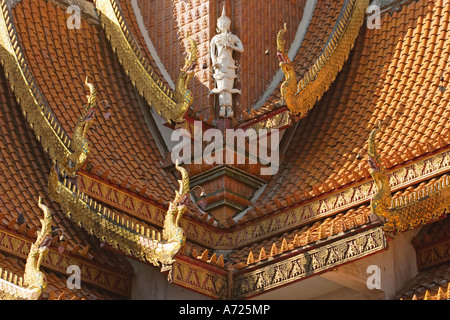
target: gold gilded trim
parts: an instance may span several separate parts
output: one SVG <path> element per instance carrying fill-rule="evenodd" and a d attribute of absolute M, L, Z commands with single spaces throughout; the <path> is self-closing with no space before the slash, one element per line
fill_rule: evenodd
<path fill-rule="evenodd" d="M 50 270 L 59 274 L 67 275 L 67 267 L 71 265 L 76 265 L 80 267 L 81 271 L 81 279 L 82 283 L 88 283 L 93 286 L 104 289 L 108 291 L 119 295 L 125 298 L 129 298 L 131 294 L 131 282 L 132 274 L 122 272 L 119 270 L 115 271 L 108 269 L 103 266 L 90 262 L 83 258 L 66 253 L 62 253 L 51 247 L 47 257 L 43 259 L 42 265 L 46 270 Z M 8 253 L 22 259 L 27 257 L 30 251 L 32 242 L 22 238 L 16 234 L 0 227 L 0 250 Z M 4 275 L 0 277 L 20 286 L 22 286 L 23 280 L 20 276 L 17 279 L 17 284 L 14 280 L 16 276 Z"/>
<path fill-rule="evenodd" d="M 180 223 L 185 232 L 188 239 L 211 249 L 227 250 L 250 245 L 255 242 L 302 226 L 363 204 L 370 202 L 377 189 L 374 182 L 371 178 L 370 181 L 365 181 L 305 204 L 300 204 L 290 208 L 282 208 L 278 212 L 232 229 L 222 229 L 206 225 L 196 220 L 190 219 L 182 219 Z M 105 185 L 99 180 L 80 171 L 79 175 L 80 187 L 83 192 L 96 199 L 130 215 L 143 220 L 151 224 L 161 227 L 163 223 L 165 210 L 164 208 L 152 205 L 150 201 L 133 196 L 132 194 L 109 185 Z M 450 151 L 446 150 L 441 153 L 430 156 L 407 166 L 402 167 L 388 174 L 391 190 L 397 191 L 448 172 L 450 168 Z M 406 196 L 394 201 L 406 205 L 413 196 Z"/>
<path fill-rule="evenodd" d="M 15 28 L 12 15 L 5 0 L 1 0 L 0 31 L 0 59 L 10 86 L 26 118 L 38 139 L 53 161 L 60 161 L 69 155 L 71 143 L 70 139 L 56 119 L 40 91 L 36 82 L 34 79 L 26 62 L 24 52 L 20 46 L 18 34 Z"/>
<path fill-rule="evenodd" d="M 286 32 L 286 26 L 278 33 L 277 40 L 277 55 L 280 62 L 279 64 L 281 69 L 285 75 L 285 80 L 282 84 L 280 90 L 284 103 L 293 114 L 303 118 L 328 89 L 335 79 L 348 57 L 357 37 L 365 16 L 365 11 L 369 4 L 369 0 L 347 0 L 326 45 L 318 59 L 298 83 L 293 63 L 289 58 L 286 52 L 284 35 Z"/>
<path fill-rule="evenodd" d="M 142 54 L 131 32 L 128 27 L 121 11 L 119 3 L 115 0 L 96 0 L 95 4 L 100 16 L 100 20 L 113 49 L 133 84 L 141 95 L 146 99 L 147 103 L 155 109 L 163 118 L 169 122 L 182 122 L 187 111 L 193 102 L 192 94 L 187 88 L 187 86 L 193 76 L 197 58 L 197 47 L 194 40 L 188 37 L 190 48 L 184 66 L 180 71 L 180 75 L 177 82 L 175 93 L 163 83 L 153 71 Z"/>
<path fill-rule="evenodd" d="M 42 263 L 48 254 L 50 245 L 52 240 L 51 233 L 52 216 L 48 207 L 43 204 L 40 197 L 38 204 L 44 213 L 44 219 L 41 219 L 42 229 L 38 234 L 36 241 L 31 244 L 27 259 L 23 278 L 19 278 L 11 273 L 5 272 L 3 276 L 3 281 L 0 281 L 0 299 L 17 300 L 38 300 L 41 295 L 47 288 L 47 279 L 45 274 L 40 269 Z M 0 278 L 2 273 L 0 268 Z"/>
<path fill-rule="evenodd" d="M 25 294 L 25 288 L 22 288 L 23 278 L 16 275 L 0 268 L 0 300 L 22 300 L 26 299 Z"/>

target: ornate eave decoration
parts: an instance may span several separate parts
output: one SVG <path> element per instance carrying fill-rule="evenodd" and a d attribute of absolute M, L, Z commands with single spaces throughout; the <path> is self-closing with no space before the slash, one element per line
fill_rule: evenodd
<path fill-rule="evenodd" d="M 394 234 L 413 229 L 437 219 L 447 214 L 447 210 L 450 206 L 450 177 L 448 176 L 431 186 L 393 200 L 388 176 L 385 167 L 382 165 L 380 156 L 377 151 L 376 134 L 380 129 L 380 126 L 371 132 L 368 142 L 368 160 L 370 167 L 370 172 L 377 187 L 377 191 L 371 201 L 370 206 L 373 213 L 384 223 L 383 228 L 387 233 Z"/>
<path fill-rule="evenodd" d="M 51 235 L 52 231 L 51 227 L 52 221 L 52 216 L 48 207 L 43 204 L 40 197 L 38 204 L 44 213 L 44 219 L 41 219 L 42 229 L 38 234 L 36 241 L 31 246 L 25 266 L 25 272 L 23 278 L 14 275 L 5 271 L 4 273 L 0 270 L 0 279 L 3 273 L 3 279 L 0 280 L 0 300 L 37 300 L 46 289 L 47 285 L 47 280 L 45 275 L 40 269 L 42 263 L 49 251 L 49 247 L 52 239 Z"/>
<path fill-rule="evenodd" d="M 95 4 L 99 14 L 101 22 L 113 49 L 116 53 L 119 61 L 121 63 L 133 84 L 141 95 L 146 99 L 147 103 L 155 109 L 164 119 L 170 123 L 178 123 L 184 121 L 184 117 L 188 109 L 193 104 L 193 97 L 191 92 L 186 88 L 194 74 L 194 70 L 197 64 L 197 47 L 195 41 L 189 37 L 187 38 L 190 44 L 190 48 L 186 58 L 184 67 L 180 70 L 180 74 L 178 78 L 174 92 L 164 84 L 152 70 L 139 48 L 124 18 L 117 0 L 96 0 Z"/>
<path fill-rule="evenodd" d="M 234 286 L 234 297 L 241 299 L 252 297 L 293 282 L 298 281 L 310 276 L 319 274 L 342 264 L 362 258 L 366 256 L 380 251 L 386 249 L 387 245 L 383 230 L 379 227 L 369 229 L 353 235 L 345 237 L 311 250 L 301 251 L 295 254 L 286 257 L 274 263 L 257 265 L 251 268 L 237 272 L 233 280 Z"/>
<path fill-rule="evenodd" d="M 289 58 L 286 51 L 284 36 L 287 30 L 285 25 L 283 29 L 278 33 L 277 40 L 277 53 L 280 67 L 285 75 L 285 80 L 280 87 L 283 102 L 292 114 L 296 115 L 302 118 L 306 116 L 308 112 L 323 95 L 328 89 L 333 82 L 346 61 L 358 35 L 360 28 L 363 23 L 365 15 L 365 11 L 369 4 L 369 0 L 346 0 L 332 32 L 328 39 L 327 44 L 319 57 L 301 80 L 297 82 L 294 64 Z"/>
<path fill-rule="evenodd" d="M 0 59 L 10 86 L 27 120 L 44 149 L 48 152 L 52 160 L 59 162 L 70 154 L 71 142 L 68 136 L 56 119 L 41 92 L 26 62 L 24 53 L 20 45 L 18 34 L 15 28 L 12 15 L 6 0 L 0 0 L 1 9 L 0 22 Z"/>
<path fill-rule="evenodd" d="M 186 170 L 176 164 L 176 169 L 181 172 L 180 189 L 176 193 L 175 198 L 170 204 L 165 216 L 162 233 L 134 222 L 123 215 L 119 215 L 110 210 L 80 191 L 76 183 L 55 165 L 51 170 L 48 185 L 49 192 L 54 201 L 59 203 L 63 212 L 80 226 L 103 242 L 121 250 L 125 253 L 144 261 L 148 261 L 154 265 L 164 268 L 170 267 L 175 261 L 174 257 L 185 244 L 186 238 L 183 229 L 179 226 L 181 218 L 186 210 L 186 204 L 189 199 L 189 178 Z M 84 163 L 77 163 L 75 167 L 80 168 Z M 86 161 L 87 153 L 82 158 Z M 69 160 L 64 160 L 64 163 L 69 163 Z M 83 140 L 85 131 L 82 130 Z M 75 171 L 72 176 L 77 176 Z M 84 142 L 79 146 L 85 146 Z M 93 91 L 91 86 L 91 97 Z"/>

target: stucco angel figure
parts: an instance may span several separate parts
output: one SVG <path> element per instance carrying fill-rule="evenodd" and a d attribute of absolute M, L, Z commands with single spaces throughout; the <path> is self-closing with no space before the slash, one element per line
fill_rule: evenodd
<path fill-rule="evenodd" d="M 215 80 L 216 86 L 210 93 L 219 95 L 219 103 L 220 107 L 219 112 L 219 117 L 233 117 L 232 93 L 240 93 L 239 89 L 234 88 L 234 82 L 236 77 L 236 63 L 232 56 L 233 51 L 243 52 L 244 50 L 241 40 L 235 35 L 230 32 L 231 21 L 226 15 L 224 6 L 222 14 L 217 21 L 217 30 L 218 34 L 213 37 L 210 43 L 210 53 L 214 72 L 213 76 Z"/>

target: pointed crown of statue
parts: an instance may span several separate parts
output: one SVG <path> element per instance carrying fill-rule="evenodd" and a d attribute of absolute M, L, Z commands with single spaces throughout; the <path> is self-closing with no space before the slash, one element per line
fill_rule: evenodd
<path fill-rule="evenodd" d="M 229 30 L 229 29 L 231 25 L 231 19 L 226 16 L 225 5 L 223 8 L 221 17 L 218 18 L 217 23 L 218 28 L 217 32 L 219 32 L 222 30 Z"/>

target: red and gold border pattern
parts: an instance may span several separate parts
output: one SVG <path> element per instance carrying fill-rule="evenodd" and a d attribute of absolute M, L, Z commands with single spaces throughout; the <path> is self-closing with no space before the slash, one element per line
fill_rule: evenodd
<path fill-rule="evenodd" d="M 187 238 L 209 248 L 220 249 L 233 249 L 244 246 L 268 237 L 276 235 L 312 222 L 335 214 L 370 201 L 376 191 L 376 187 L 372 179 L 355 185 L 317 200 L 280 211 L 265 218 L 228 230 L 207 226 L 198 221 L 191 219 L 182 219 L 181 225 L 186 234 Z M 102 184 L 101 180 L 80 173 L 80 185 L 83 192 L 98 200 L 157 226 L 162 226 L 165 209 L 155 206 L 150 201 L 106 184 Z M 396 191 L 447 172 L 450 170 L 450 150 L 428 157 L 409 165 L 397 169 L 389 174 L 391 190 Z M 410 201 L 419 200 L 412 198 L 404 198 L 404 206 Z"/>

